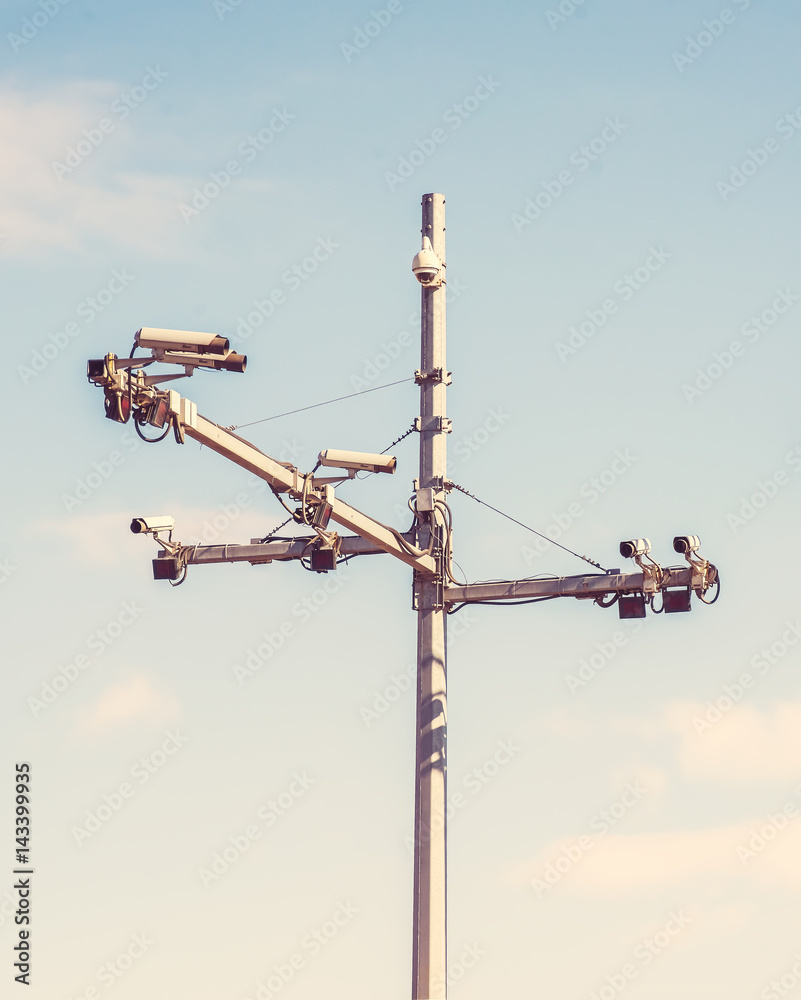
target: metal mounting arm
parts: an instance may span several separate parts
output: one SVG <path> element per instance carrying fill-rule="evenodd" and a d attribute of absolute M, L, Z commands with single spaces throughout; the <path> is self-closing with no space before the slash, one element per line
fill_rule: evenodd
<path fill-rule="evenodd" d="M 276 561 L 288 561 L 299 560 L 308 556 L 310 547 L 319 540 L 317 536 L 307 536 L 289 540 L 271 540 L 264 542 L 253 540 L 250 545 L 225 544 L 182 546 L 186 553 L 186 565 L 197 565 L 228 562 L 248 562 L 254 565 Z M 341 556 L 384 554 L 385 550 L 360 536 L 341 536 L 338 540 L 338 551 Z M 413 545 L 413 538 L 408 534 L 403 534 L 409 543 Z"/>
<path fill-rule="evenodd" d="M 170 390 L 170 411 L 178 419 L 185 434 L 263 479 L 280 492 L 287 492 L 297 500 L 302 496 L 304 475 L 293 467 L 288 467 L 267 456 L 250 443 L 197 414 L 196 406 Z M 436 572 L 436 560 L 426 552 L 415 556 L 405 548 L 391 529 L 334 496 L 331 501 L 331 519 L 371 542 L 379 548 L 424 573 L 432 575 Z"/>
<path fill-rule="evenodd" d="M 164 408 L 164 417 L 158 427 L 170 420 L 179 442 L 188 436 L 269 483 L 276 492 L 287 493 L 295 499 L 300 499 L 316 488 L 311 475 L 306 476 L 293 466 L 274 460 L 249 442 L 198 414 L 196 404 L 174 390 L 160 391 L 144 375 L 140 366 L 124 367 L 129 358 L 118 367 L 116 357 L 111 353 L 103 359 L 89 362 L 88 379 L 105 389 L 108 416 L 125 423 L 134 410 L 141 411 L 157 403 Z M 398 532 L 336 498 L 331 486 L 324 486 L 331 506 L 331 519 L 354 532 L 381 550 L 390 554 L 427 576 L 434 576 L 437 571 L 437 562 L 429 553 L 419 550 Z"/>
<path fill-rule="evenodd" d="M 609 595 L 644 594 L 652 595 L 668 588 L 683 588 L 692 589 L 700 596 L 717 583 L 717 570 L 707 563 L 705 572 L 701 573 L 698 567 L 667 567 L 661 569 L 658 587 L 649 573 L 616 573 L 584 575 L 532 580 L 528 579 L 495 583 L 478 583 L 461 586 L 446 586 L 444 590 L 444 600 L 447 604 L 545 598 L 550 597 L 569 597 L 595 600 Z"/>

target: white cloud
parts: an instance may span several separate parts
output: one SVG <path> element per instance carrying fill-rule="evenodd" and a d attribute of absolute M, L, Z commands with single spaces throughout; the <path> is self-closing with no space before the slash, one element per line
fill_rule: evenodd
<path fill-rule="evenodd" d="M 155 559 L 160 548 L 149 539 L 131 533 L 129 527 L 132 516 L 153 514 L 159 511 L 132 511 L 128 509 L 92 513 L 87 509 L 86 513 L 80 512 L 39 520 L 26 528 L 26 535 L 35 537 L 42 535 L 63 539 L 70 544 L 75 558 L 89 564 L 121 565 L 133 559 Z M 285 519 L 286 515 L 276 502 L 254 496 L 245 489 L 234 495 L 247 494 L 251 499 L 249 507 L 242 507 L 234 499 L 220 507 L 199 508 L 170 505 L 168 511 L 177 521 L 173 540 L 188 544 L 249 544 L 252 538 L 261 537 Z"/>
<path fill-rule="evenodd" d="M 658 831 L 626 835 L 614 832 L 597 835 L 584 830 L 549 843 L 516 877 L 539 880 L 540 896 L 551 883 L 586 892 L 617 893 L 686 885 L 689 892 L 700 884 L 743 879 L 761 886 L 787 886 L 797 893 L 801 878 L 801 701 L 783 701 L 763 710 L 748 704 L 728 702 L 710 713 L 707 706 L 695 703 L 673 703 L 651 718 L 620 716 L 596 718 L 589 731 L 555 727 L 565 738 L 595 739 L 602 731 L 631 734 L 643 742 L 673 738 L 679 770 L 691 778 L 715 782 L 785 782 L 785 793 L 777 796 L 775 806 L 766 813 L 734 825 L 696 830 Z M 670 773 L 655 771 L 650 778 L 661 792 Z M 645 771 L 639 778 L 649 788 L 649 777 Z"/>
<path fill-rule="evenodd" d="M 134 553 L 137 539 L 128 529 L 131 517 L 129 512 L 116 511 L 99 514 L 65 515 L 58 518 L 52 517 L 33 522 L 24 529 L 25 536 L 36 538 L 43 536 L 61 539 L 69 543 L 74 558 L 84 563 L 110 565 L 119 563 Z"/>
<path fill-rule="evenodd" d="M 709 714 L 708 707 L 697 704 L 674 704 L 666 708 L 663 727 L 679 740 L 679 761 L 685 772 L 694 776 L 732 781 L 753 780 L 793 780 L 801 775 L 801 701 L 783 701 L 763 711 L 747 704 L 739 704 L 726 711 Z"/>
<path fill-rule="evenodd" d="M 156 690 L 149 678 L 140 674 L 109 687 L 90 705 L 79 710 L 77 732 L 79 736 L 95 739 L 132 721 L 165 724 L 177 721 L 180 715 L 180 708 L 174 699 Z"/>
<path fill-rule="evenodd" d="M 80 249 L 82 239 L 103 237 L 159 255 L 168 252 L 167 242 L 175 242 L 185 228 L 176 209 L 187 193 L 186 183 L 181 179 L 122 172 L 100 179 L 100 171 L 93 169 L 92 156 L 100 157 L 102 150 L 93 152 L 69 177 L 58 179 L 51 164 L 56 160 L 63 160 L 66 148 L 82 140 L 84 129 L 94 130 L 101 118 L 107 115 L 109 102 L 120 89 L 109 82 L 63 84 L 55 94 L 24 95 L 7 87 L 0 91 L 0 126 L 4 141 L 4 153 L 0 161 L 0 225 L 5 249 L 16 254 L 34 253 L 45 248 Z M 103 140 L 109 144 L 117 138 L 113 132 Z"/>
<path fill-rule="evenodd" d="M 720 698 L 719 703 L 675 702 L 650 715 L 592 714 L 554 710 L 538 718 L 538 726 L 567 740 L 590 743 L 603 734 L 632 736 L 641 749 L 671 740 L 676 748 L 677 764 L 684 773 L 693 777 L 734 781 L 792 781 L 801 777 L 801 700 L 776 702 L 771 707 L 760 709 L 744 702 L 734 704 L 731 698 Z"/>
<path fill-rule="evenodd" d="M 763 884 L 792 886 L 795 893 L 801 885 L 801 818 L 781 819 L 781 807 L 771 813 L 737 825 L 697 830 L 652 832 L 629 835 L 615 834 L 575 836 L 559 839 L 545 846 L 531 862 L 515 873 L 515 879 L 539 880 L 533 887 L 539 896 L 564 888 L 591 893 L 626 893 L 668 887 L 685 887 L 694 891 L 704 882 L 743 879 Z"/>

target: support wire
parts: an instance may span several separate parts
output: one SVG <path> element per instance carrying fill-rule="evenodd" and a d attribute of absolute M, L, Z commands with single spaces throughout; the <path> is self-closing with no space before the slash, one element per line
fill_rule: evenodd
<path fill-rule="evenodd" d="M 274 415 L 254 421 L 237 425 L 230 425 L 226 430 L 233 431 L 240 428 L 252 426 L 257 424 L 308 410 L 352 398 L 364 394 L 383 389 L 414 380 L 411 376 L 405 379 L 349 394 L 329 400 L 306 406 L 290 411 Z"/>
<path fill-rule="evenodd" d="M 534 529 L 479 498 L 463 487 L 450 481 L 449 486 L 470 497 L 480 504 L 488 507 L 497 513 L 567 552 L 588 563 L 605 573 L 610 572 L 597 562 L 568 548 L 560 543 L 550 538 L 546 535 Z"/>

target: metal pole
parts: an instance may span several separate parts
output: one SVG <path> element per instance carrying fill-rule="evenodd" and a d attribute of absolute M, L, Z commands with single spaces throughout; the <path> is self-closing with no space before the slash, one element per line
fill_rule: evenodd
<path fill-rule="evenodd" d="M 445 1000 L 447 983 L 446 896 L 446 620 L 442 569 L 441 538 L 434 539 L 438 570 L 434 578 L 416 572 L 414 584 L 418 618 L 416 775 L 414 861 L 413 1000 Z M 421 300 L 420 434 L 420 465 L 418 489 L 433 489 L 433 500 L 445 498 L 446 461 L 445 282 L 437 287 L 422 287 Z M 445 266 L 444 197 L 440 194 L 425 194 L 422 201 L 422 235 L 430 238 L 433 249 Z M 432 530 L 436 531 L 433 511 L 428 514 Z M 418 509 L 429 506 L 418 494 Z"/>

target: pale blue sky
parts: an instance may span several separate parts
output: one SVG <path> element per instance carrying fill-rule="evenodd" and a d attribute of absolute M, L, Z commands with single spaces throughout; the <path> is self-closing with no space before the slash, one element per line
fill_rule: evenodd
<path fill-rule="evenodd" d="M 139 326 L 218 331 L 250 357 L 246 375 L 198 375 L 182 389 L 211 420 L 236 425 L 411 375 L 417 366 L 419 292 L 409 267 L 419 244 L 421 194 L 444 192 L 448 227 L 450 476 L 480 497 L 607 566 L 620 566 L 619 540 L 650 535 L 658 561 L 673 563 L 672 535 L 696 532 L 724 578 L 719 605 L 637 624 L 583 602 L 466 610 L 451 620 L 449 782 L 453 800 L 449 875 L 451 1000 L 496 996 L 588 1000 L 624 980 L 631 999 L 768 1000 L 798 986 L 801 729 L 798 639 L 799 366 L 801 101 L 798 4 L 534 0 L 529 3 L 266 4 L 254 0 L 134 5 L 26 0 L 2 6 L 0 228 L 7 349 L 1 384 L 7 426 L 0 560 L 5 627 L 4 760 L 32 762 L 34 805 L 33 999 L 65 1000 L 96 996 L 252 1000 L 263 988 L 287 1000 L 407 998 L 410 985 L 414 707 L 407 681 L 416 643 L 408 570 L 388 557 L 357 561 L 323 578 L 295 566 L 198 566 L 178 590 L 150 579 L 155 546 L 127 530 L 132 515 L 171 512 L 183 540 L 220 530 L 215 540 L 245 542 L 281 521 L 283 509 L 234 466 L 193 444 L 149 447 L 103 416 L 100 392 L 85 382 L 85 359 L 128 349 Z M 310 469 L 322 447 L 380 451 L 418 414 L 413 383 L 243 430 L 259 448 Z M 471 580 L 582 572 L 582 564 L 462 496 L 453 495 L 456 558 Z M 397 446 L 398 475 L 348 484 L 347 501 L 400 527 L 418 453 L 414 437 Z M 11 840 L 4 824 L 0 935 L 11 982 Z M 216 880 L 210 866 L 255 826 L 260 836 Z M 277 289 L 285 299 L 257 329 L 247 316 Z M 291 274 L 317 247 L 324 259 L 306 281 Z M 277 993 L 268 983 L 297 955 L 295 972 Z M 93 833 L 85 822 L 111 802 L 119 808 Z M 708 731 L 697 724 L 720 698 L 725 710 Z M 233 668 L 261 659 L 251 679 L 238 684 Z M 558 865 L 568 869 L 548 891 L 535 888 Z"/>

